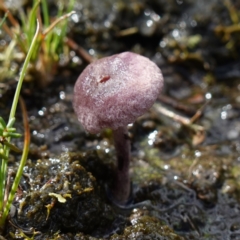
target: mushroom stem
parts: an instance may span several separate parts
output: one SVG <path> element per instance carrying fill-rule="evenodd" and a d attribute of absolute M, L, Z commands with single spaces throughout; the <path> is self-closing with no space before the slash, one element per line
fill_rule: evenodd
<path fill-rule="evenodd" d="M 115 146 L 117 158 L 117 166 L 115 171 L 116 171 L 114 178 L 113 186 L 112 190 L 112 194 L 115 201 L 120 204 L 124 204 L 128 202 L 130 194 L 131 188 L 129 172 L 130 156 L 130 141 L 128 138 L 127 126 L 123 127 L 119 127 L 118 129 L 114 130 L 113 131 L 114 144 Z"/>

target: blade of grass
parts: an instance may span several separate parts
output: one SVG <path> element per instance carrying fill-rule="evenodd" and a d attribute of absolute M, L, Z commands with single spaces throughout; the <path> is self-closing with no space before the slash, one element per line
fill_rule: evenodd
<path fill-rule="evenodd" d="M 36 0 L 38 1 L 35 1 L 34 5 L 30 12 L 29 21 L 29 26 L 27 35 L 28 45 L 29 47 L 30 45 L 30 44 L 33 38 L 36 27 L 37 11 L 38 8 L 40 3 L 40 0 Z"/>
<path fill-rule="evenodd" d="M 49 53 L 55 57 L 56 55 L 56 47 L 54 46 L 57 46 L 58 39 L 60 38 L 62 30 L 63 24 L 61 24 L 61 26 L 57 29 L 56 27 L 54 31 L 50 31 L 47 36 L 47 39 L 50 39 L 48 46 L 47 44 L 47 49 Z M 64 5 L 63 3 L 59 5 L 59 7 L 57 15 L 57 19 L 58 19 L 62 16 L 63 16 L 64 12 L 63 14 L 64 9 Z"/>
<path fill-rule="evenodd" d="M 9 147 L 8 147 L 4 145 L 2 155 L 5 157 L 1 157 L 1 161 L 0 178 L 0 209 L 1 213 L 4 209 L 3 210 L 4 202 L 4 191 L 5 183 L 7 168 L 7 162 L 9 154 Z M 1 230 L 1 226 L 0 224 L 0 228 Z M 1 217 L 0 220 L 1 222 Z"/>
<path fill-rule="evenodd" d="M 0 152 L 0 158 L 4 159 L 5 160 L 9 159 L 4 155 L 4 154 Z"/>
<path fill-rule="evenodd" d="M 10 210 L 13 200 L 15 196 L 15 192 L 16 192 L 23 173 L 23 169 L 26 163 L 27 158 L 29 150 L 30 140 L 30 128 L 29 128 L 27 112 L 25 104 L 22 98 L 20 97 L 19 99 L 23 115 L 23 119 L 25 135 L 24 143 L 23 152 L 18 170 L 15 178 L 10 192 L 7 201 L 7 203 L 4 209 L 3 214 L 0 220 L 0 226 L 3 226 Z"/>
<path fill-rule="evenodd" d="M 67 21 L 66 19 L 62 25 L 60 35 L 55 35 L 55 37 L 52 44 L 51 48 L 51 52 L 56 53 L 58 46 L 59 48 L 60 43 L 63 43 L 67 32 Z M 67 11 L 67 12 L 71 13 L 69 12 L 76 13 L 72 11 L 74 7 L 75 0 L 70 0 L 70 1 Z M 59 11 L 60 16 L 62 15 L 62 11 L 61 14 Z"/>
<path fill-rule="evenodd" d="M 47 25 L 48 27 L 50 23 L 49 14 L 47 2 L 46 0 L 42 0 L 41 2 L 43 14 L 43 23 L 46 28 Z"/>
<path fill-rule="evenodd" d="M 6 13 L 8 13 L 8 16 L 7 16 L 9 20 L 14 27 L 19 26 L 18 22 L 16 20 L 8 9 L 7 9 L 2 1 L 0 1 L 0 9 L 2 10 Z"/>
<path fill-rule="evenodd" d="M 3 118 L 1 116 L 0 119 L 0 125 L 3 130 L 6 126 L 6 124 Z"/>
<path fill-rule="evenodd" d="M 73 14 L 75 13 L 75 11 L 71 11 L 71 12 L 64 15 L 55 20 L 43 33 L 44 38 L 58 23 L 69 17 Z"/>
<path fill-rule="evenodd" d="M 67 29 L 67 22 L 66 20 L 62 28 L 61 35 L 61 39 L 62 37 L 61 41 L 63 41 L 63 39 L 66 35 Z M 69 6 L 68 7 L 67 12 L 72 12 L 74 8 L 75 0 L 70 0 Z"/>
<path fill-rule="evenodd" d="M 0 28 L 1 28 L 6 19 L 8 15 L 8 11 L 7 11 L 4 16 L 0 23 Z"/>
<path fill-rule="evenodd" d="M 26 33 L 28 29 L 28 25 L 27 24 L 28 22 L 27 17 L 23 9 L 21 8 L 17 11 L 19 11 L 19 15 L 21 20 L 21 29 L 23 33 Z"/>
<path fill-rule="evenodd" d="M 32 54 L 36 46 L 37 39 L 39 34 L 39 24 L 37 20 L 37 25 L 35 34 L 33 38 L 27 55 L 24 62 L 22 70 L 20 74 L 20 75 L 17 87 L 15 93 L 10 113 L 8 122 L 12 122 L 12 118 L 15 118 L 15 114 L 18 101 L 19 100 L 20 92 L 25 74 Z M 7 162 L 5 159 L 1 158 L 1 162 L 0 181 L 0 211 L 4 210 L 3 209 L 3 203 L 4 191 L 5 183 L 7 168 Z M 9 153 L 9 148 L 8 146 L 4 146 L 3 153 L 3 155 L 7 157 L 8 159 Z M 0 219 L 0 229 L 3 228 L 4 223 L 5 219 L 3 221 L 3 215 Z M 10 142 L 11 138 L 9 136 L 6 141 Z M 22 156 L 26 156 L 26 151 L 25 149 Z"/>
<path fill-rule="evenodd" d="M 37 19 L 37 26 L 34 38 L 33 37 L 32 42 L 31 44 L 27 55 L 25 61 L 23 65 L 22 71 L 21 71 L 17 87 L 15 93 L 13 102 L 11 110 L 9 117 L 9 121 L 13 118 L 15 117 L 16 109 L 18 101 L 20 94 L 20 92 L 25 75 L 28 65 L 29 62 L 31 58 L 31 56 L 36 47 L 37 40 L 39 33 L 39 24 Z"/>
<path fill-rule="evenodd" d="M 43 0 L 41 1 L 43 16 L 43 24 L 44 28 L 48 27 L 50 24 L 50 20 L 49 16 L 48 5 L 46 1 L 47 0 Z M 46 39 L 46 47 L 47 45 L 46 50 L 47 48 L 46 54 L 48 55 L 51 53 L 48 51 L 50 44 L 51 40 L 51 36 L 48 36 Z"/>
<path fill-rule="evenodd" d="M 51 34 L 47 43 L 46 48 L 48 53 L 53 55 L 56 54 L 56 50 L 60 39 L 61 39 L 61 35 L 58 35 L 51 30 L 59 23 L 69 17 L 76 12 L 74 11 L 71 12 L 66 14 L 56 19 L 43 33 L 43 38 L 45 38 L 50 32 Z"/>

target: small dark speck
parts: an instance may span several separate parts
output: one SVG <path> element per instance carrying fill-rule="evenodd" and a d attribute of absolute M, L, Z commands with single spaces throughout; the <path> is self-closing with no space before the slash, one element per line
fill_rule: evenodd
<path fill-rule="evenodd" d="M 99 83 L 103 83 L 109 80 L 110 78 L 110 76 L 108 75 L 106 76 L 101 76 L 99 82 Z"/>

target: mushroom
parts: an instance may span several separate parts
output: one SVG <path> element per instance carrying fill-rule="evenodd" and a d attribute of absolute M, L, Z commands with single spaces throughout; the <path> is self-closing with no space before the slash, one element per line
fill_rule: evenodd
<path fill-rule="evenodd" d="M 98 133 L 105 128 L 111 128 L 113 132 L 113 136 L 117 159 L 117 164 L 114 176 L 111 192 L 114 201 L 122 205 L 127 204 L 131 191 L 131 183 L 129 174 L 130 152 L 130 141 L 127 134 L 127 125 L 134 122 L 136 118 L 144 114 L 153 104 L 161 91 L 163 87 L 163 77 L 160 70 L 156 64 L 145 57 L 131 52 L 125 52 L 111 56 L 103 58 L 95 61 L 86 67 L 78 78 L 74 87 L 73 106 L 78 118 L 85 130 L 94 134 Z"/>

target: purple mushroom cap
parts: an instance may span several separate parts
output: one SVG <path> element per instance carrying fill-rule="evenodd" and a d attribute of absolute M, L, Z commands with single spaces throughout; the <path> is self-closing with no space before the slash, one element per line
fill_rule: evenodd
<path fill-rule="evenodd" d="M 116 129 L 126 125 L 135 121 L 137 117 L 143 115 L 153 104 L 161 91 L 163 87 L 163 76 L 158 66 L 147 58 L 131 52 L 125 52 L 97 60 L 87 66 L 78 78 L 74 88 L 73 106 L 79 120 L 85 129 L 86 130 L 91 133 L 97 133 L 106 128 Z"/>

